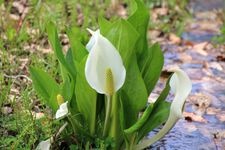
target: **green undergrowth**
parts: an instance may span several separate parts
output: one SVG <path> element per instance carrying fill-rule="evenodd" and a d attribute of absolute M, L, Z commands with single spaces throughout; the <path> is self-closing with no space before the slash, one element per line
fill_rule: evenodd
<path fill-rule="evenodd" d="M 157 22 L 151 22 L 150 20 L 149 28 L 151 29 L 155 29 L 163 32 L 164 33 L 169 33 L 171 32 L 176 34 L 179 36 L 181 35 L 184 29 L 186 21 L 191 18 L 191 15 L 189 13 L 187 8 L 188 0 L 181 0 L 183 1 L 177 0 L 146 0 L 146 2 L 148 5 L 150 9 L 151 13 L 153 13 L 154 9 L 156 9 L 161 8 L 161 12 L 166 10 L 169 11 L 165 14 L 159 14 L 157 18 Z"/>

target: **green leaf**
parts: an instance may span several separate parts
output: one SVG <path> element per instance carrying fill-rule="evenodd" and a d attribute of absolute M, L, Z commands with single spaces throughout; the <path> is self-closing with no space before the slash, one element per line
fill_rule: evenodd
<path fill-rule="evenodd" d="M 72 76 L 75 78 L 76 75 L 75 68 L 72 68 L 74 67 L 70 65 L 72 64 L 68 64 L 62 51 L 62 50 L 58 36 L 57 30 L 56 27 L 53 22 L 49 22 L 46 27 L 47 32 L 48 36 L 48 38 L 55 53 L 59 61 L 66 69 L 71 75 Z"/>
<path fill-rule="evenodd" d="M 95 133 L 96 113 L 97 98 L 97 94 L 94 89 L 91 88 L 86 80 L 85 76 L 85 72 L 84 70 L 85 68 L 86 58 L 78 65 L 77 66 L 79 71 L 77 75 L 77 79 L 75 87 L 76 99 L 78 108 L 85 118 L 89 126 L 90 132 L 91 136 L 92 135 Z"/>
<path fill-rule="evenodd" d="M 75 86 L 74 81 L 74 80 L 67 75 L 67 76 L 61 86 L 61 94 L 63 97 L 65 101 L 69 101 L 71 100 L 74 93 Z"/>
<path fill-rule="evenodd" d="M 72 67 L 74 71 L 73 71 L 75 74 L 76 70 L 74 59 L 75 55 L 74 57 L 73 52 L 71 48 L 69 48 L 66 54 L 66 62 L 69 66 L 70 64 L 71 69 Z"/>
<path fill-rule="evenodd" d="M 158 97 L 156 101 L 153 105 L 153 109 L 150 115 L 143 126 L 139 129 L 138 134 L 137 142 L 139 141 L 151 131 L 158 126 L 166 121 L 168 117 L 170 109 L 170 103 L 165 101 L 167 96 L 168 96 L 170 89 L 170 84 L 169 86 L 170 77 L 167 81 L 166 85 L 164 89 L 161 93 L 159 97 Z"/>
<path fill-rule="evenodd" d="M 138 34 L 131 24 L 125 20 L 121 19 L 112 24 L 114 25 L 110 28 L 106 27 L 103 26 L 99 28 L 101 28 L 101 31 L 106 29 L 105 28 L 109 29 L 107 33 L 102 33 L 107 39 L 113 43 L 113 44 L 117 49 L 120 53 L 121 56 L 123 60 L 123 62 L 126 68 L 132 59 L 132 54 L 136 53 L 135 52 L 135 45 L 137 41 L 139 36 Z"/>
<path fill-rule="evenodd" d="M 30 72 L 34 87 L 38 94 L 43 98 L 44 102 L 48 104 L 54 111 L 56 111 L 58 107 L 58 102 L 57 104 L 56 96 L 59 91 L 59 87 L 58 85 L 53 78 L 50 77 L 48 73 L 45 72 L 40 69 L 32 67 L 29 68 Z M 55 100 L 54 98 L 55 96 Z"/>
<path fill-rule="evenodd" d="M 149 47 L 147 58 L 145 61 L 144 65 L 141 71 L 148 93 L 151 93 L 156 84 L 159 79 L 163 66 L 164 62 L 164 59 L 163 54 L 159 45 L 158 44 L 154 44 L 150 49 Z"/>
<path fill-rule="evenodd" d="M 123 105 L 124 114 L 125 122 L 125 129 L 128 128 L 136 122 L 138 118 L 138 115 L 139 111 L 145 107 L 147 103 L 147 97 L 148 97 L 146 88 L 143 80 L 139 71 L 135 56 L 130 63 L 127 70 L 126 79 L 124 84 L 122 88 L 122 92 L 121 97 Z"/>
<path fill-rule="evenodd" d="M 71 47 L 72 54 L 74 58 L 75 61 L 79 62 L 83 60 L 83 59 L 88 53 L 85 47 L 85 46 L 80 42 L 84 39 L 80 38 L 84 36 L 80 33 L 80 28 L 74 27 L 72 28 L 67 30 L 67 35 L 68 35 Z"/>
<path fill-rule="evenodd" d="M 123 131 L 127 134 L 131 134 L 135 132 L 141 128 L 145 123 L 147 120 L 153 109 L 153 104 L 150 104 L 146 109 L 141 117 L 134 125 L 129 128 Z"/>
<path fill-rule="evenodd" d="M 137 143 L 139 141 L 151 131 L 163 123 L 166 122 L 167 119 L 170 111 L 170 103 L 165 101 L 164 101 L 160 103 L 160 105 L 153 110 L 147 122 L 143 127 L 138 133 Z"/>
<path fill-rule="evenodd" d="M 101 34 L 105 35 L 110 29 L 111 28 L 113 24 L 107 20 L 103 17 L 99 17 L 98 20 L 99 25 L 101 29 Z"/>
<path fill-rule="evenodd" d="M 74 77 L 71 76 L 66 68 L 60 63 L 61 74 L 63 81 L 63 82 L 60 87 L 61 89 L 61 94 L 63 97 L 65 101 L 70 101 L 75 91 L 74 92 L 75 85 L 75 81 Z M 66 56 L 66 60 L 67 64 L 69 64 L 75 69 L 76 69 L 71 49 L 70 48 L 67 52 Z"/>
<path fill-rule="evenodd" d="M 128 19 L 128 23 L 129 21 L 139 34 L 140 36 L 136 45 L 136 51 L 138 59 L 138 63 L 142 60 L 145 55 L 143 55 L 147 49 L 148 48 L 147 33 L 149 18 L 149 11 L 146 7 L 144 3 L 139 0 L 133 0 L 135 1 L 132 6 L 135 8 L 133 13 Z"/>
<path fill-rule="evenodd" d="M 162 92 L 161 92 L 159 97 L 157 99 L 154 104 L 156 106 L 162 102 L 163 101 L 165 101 L 169 93 L 171 88 L 169 84 L 170 80 L 171 77 L 169 77 L 166 83 L 165 87 Z"/>

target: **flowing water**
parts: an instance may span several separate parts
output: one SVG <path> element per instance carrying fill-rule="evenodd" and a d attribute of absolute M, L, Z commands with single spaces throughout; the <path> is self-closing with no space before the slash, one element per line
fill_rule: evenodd
<path fill-rule="evenodd" d="M 225 0 L 190 0 L 190 9 L 193 13 L 194 19 L 194 27 L 185 31 L 182 36 L 183 40 L 187 40 L 194 43 L 199 43 L 198 47 L 187 48 L 180 50 L 175 50 L 177 46 L 163 45 L 165 52 L 165 68 L 175 64 L 177 64 L 188 73 L 193 83 L 193 87 L 192 92 L 185 106 L 185 112 L 187 112 L 185 119 L 181 119 L 169 133 L 161 140 L 150 147 L 149 149 L 158 150 L 225 150 L 225 64 L 224 60 L 220 62 L 217 58 L 220 52 L 225 53 L 225 49 L 215 49 L 215 52 L 210 49 L 214 49 L 214 47 L 208 47 L 209 51 L 202 51 L 201 47 L 204 42 L 210 41 L 212 37 L 219 34 L 214 29 L 210 30 L 209 28 L 205 29 L 200 29 L 197 27 L 201 26 L 201 21 L 205 19 L 212 23 L 213 19 L 214 19 L 216 25 L 216 19 L 206 15 L 206 18 L 202 18 L 197 15 L 197 13 L 205 13 L 209 12 L 209 14 L 216 9 L 224 9 L 225 4 Z M 154 135 L 159 129 L 158 129 L 150 133 L 150 136 Z"/>

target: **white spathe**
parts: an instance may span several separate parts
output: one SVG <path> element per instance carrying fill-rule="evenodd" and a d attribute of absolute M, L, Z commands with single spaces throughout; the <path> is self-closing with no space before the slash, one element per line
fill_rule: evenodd
<path fill-rule="evenodd" d="M 186 73 L 182 70 L 178 68 L 171 69 L 172 72 L 174 72 L 170 80 L 170 86 L 172 91 L 175 95 L 174 99 L 171 105 L 171 112 L 170 110 L 171 115 L 172 115 L 179 119 L 183 117 L 182 113 L 183 111 L 183 107 L 185 103 L 185 101 L 191 91 L 192 87 L 192 85 L 191 81 Z"/>
<path fill-rule="evenodd" d="M 95 31 L 93 31 L 89 29 L 86 30 L 90 31 L 88 32 L 92 34 L 90 35 L 92 35 L 89 41 L 86 46 L 86 48 L 88 51 L 89 53 L 90 51 L 95 43 L 95 42 L 97 38 L 98 34 L 100 34 L 100 30 L 99 29 Z"/>
<path fill-rule="evenodd" d="M 175 124 L 183 115 L 182 114 L 184 104 L 187 97 L 191 91 L 192 87 L 192 84 L 189 78 L 186 73 L 182 70 L 178 68 L 173 68 L 175 69 L 170 69 L 170 71 L 174 72 L 174 73 L 171 78 L 169 83 L 171 88 L 171 90 L 174 94 L 175 96 L 172 102 L 170 109 L 170 113 L 167 121 L 161 130 L 154 136 L 150 139 L 145 140 L 140 143 L 136 146 L 135 145 L 135 149 L 143 149 L 151 145 L 162 138 Z"/>
<path fill-rule="evenodd" d="M 57 118 L 55 119 L 61 118 L 66 115 L 68 114 L 68 106 L 67 108 L 68 101 L 67 101 L 63 103 L 59 106 L 59 108 L 56 112 L 55 118 Z"/>
<path fill-rule="evenodd" d="M 101 35 L 99 30 L 95 31 L 95 32 L 88 29 L 88 30 L 92 35 L 92 36 L 86 47 L 88 49 L 89 53 L 86 63 L 85 68 L 85 74 L 87 81 L 91 87 L 97 91 L 99 93 L 103 94 L 107 94 L 106 87 L 106 72 L 109 68 L 111 70 L 113 79 L 113 86 L 114 92 L 118 91 L 122 86 L 124 84 L 126 75 L 126 71 L 122 61 L 122 59 L 119 53 L 115 47 L 114 47 L 110 41 Z"/>
<path fill-rule="evenodd" d="M 51 139 L 50 138 L 44 141 L 41 141 L 38 145 L 36 149 L 37 150 L 50 150 L 51 143 Z"/>
<path fill-rule="evenodd" d="M 50 138 L 44 141 L 41 141 L 38 145 L 35 150 L 50 150 L 51 144 L 54 143 L 54 139 L 55 138 L 51 137 Z M 68 124 L 67 122 L 61 127 L 60 128 L 57 134 L 56 133 L 54 137 L 57 138 L 65 128 Z"/>

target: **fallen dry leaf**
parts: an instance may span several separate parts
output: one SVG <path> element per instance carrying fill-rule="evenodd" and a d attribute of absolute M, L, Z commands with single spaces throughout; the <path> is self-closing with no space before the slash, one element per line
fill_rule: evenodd
<path fill-rule="evenodd" d="M 46 115 L 45 114 L 41 112 L 37 112 L 39 113 L 33 111 L 32 113 L 33 117 L 37 120 L 42 118 Z"/>
<path fill-rule="evenodd" d="M 192 60 L 192 56 L 186 53 L 180 53 L 178 56 L 180 60 L 181 60 L 186 63 L 189 62 L 193 61 Z"/>
<path fill-rule="evenodd" d="M 190 112 L 183 112 L 183 116 L 186 118 L 184 119 L 191 122 L 194 121 L 203 123 L 207 123 L 207 120 L 203 118 L 203 117 Z"/>
<path fill-rule="evenodd" d="M 174 34 L 175 33 L 170 33 L 169 35 L 169 39 L 171 43 L 176 44 L 180 44 L 181 42 L 181 38 Z"/>
<path fill-rule="evenodd" d="M 200 54 L 204 56 L 207 56 L 209 54 L 204 50 L 208 43 L 209 42 L 203 42 L 198 44 L 197 44 L 193 46 L 193 49 Z"/>
<path fill-rule="evenodd" d="M 225 55 L 219 55 L 216 57 L 217 61 L 225 61 Z"/>
<path fill-rule="evenodd" d="M 220 71 L 223 71 L 223 67 L 219 64 L 221 63 L 215 62 L 206 62 L 205 64 L 207 68 L 212 68 L 216 69 Z"/>
<path fill-rule="evenodd" d="M 161 32 L 162 31 L 156 30 L 148 30 L 148 35 L 149 39 L 155 39 L 160 36 Z"/>
<path fill-rule="evenodd" d="M 214 115 L 220 112 L 221 110 L 221 109 L 213 107 L 208 107 L 206 111 L 206 114 L 210 115 Z"/>
<path fill-rule="evenodd" d="M 195 112 L 195 114 L 202 115 L 204 114 L 206 110 L 210 105 L 212 100 L 210 96 L 202 93 L 198 93 L 194 95 L 192 95 L 189 97 L 189 101 L 193 104 L 192 107 Z"/>
<path fill-rule="evenodd" d="M 225 138 L 225 130 L 221 131 L 214 133 L 214 137 L 218 139 L 220 139 Z"/>

